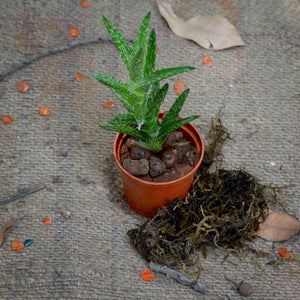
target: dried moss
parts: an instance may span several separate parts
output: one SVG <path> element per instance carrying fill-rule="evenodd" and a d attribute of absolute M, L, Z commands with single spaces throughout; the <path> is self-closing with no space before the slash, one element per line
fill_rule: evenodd
<path fill-rule="evenodd" d="M 192 188 L 187 196 L 183 199 L 177 199 L 168 206 L 163 208 L 152 218 L 137 228 L 133 229 L 128 232 L 134 247 L 148 261 L 152 261 L 169 266 L 186 266 L 195 264 L 198 260 L 197 250 L 202 249 L 202 254 L 206 255 L 207 246 L 211 246 L 231 252 L 235 252 L 241 257 L 245 241 L 254 239 L 258 228 L 258 217 L 263 216 L 268 205 L 264 195 L 266 187 L 262 185 L 250 174 L 242 170 L 227 170 L 216 168 L 215 172 L 210 172 L 210 167 L 220 158 L 223 144 L 231 136 L 221 123 L 220 113 L 217 118 L 212 120 L 211 130 L 208 136 L 209 140 L 203 162 L 196 175 Z"/>

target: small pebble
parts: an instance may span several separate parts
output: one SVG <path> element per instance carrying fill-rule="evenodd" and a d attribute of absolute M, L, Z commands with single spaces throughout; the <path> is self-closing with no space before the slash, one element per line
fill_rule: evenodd
<path fill-rule="evenodd" d="M 248 296 L 252 293 L 253 289 L 251 284 L 247 282 L 241 282 L 239 285 L 238 289 L 239 293 L 243 296 Z"/>
<path fill-rule="evenodd" d="M 61 209 L 60 212 L 60 214 L 66 218 L 70 218 L 71 214 L 71 211 L 69 210 Z"/>
<path fill-rule="evenodd" d="M 160 158 L 153 156 L 155 157 L 150 157 L 149 162 L 149 174 L 150 174 L 152 178 L 156 177 L 164 173 L 166 169 L 166 166 L 164 162 L 159 159 Z"/>
<path fill-rule="evenodd" d="M 32 239 L 26 239 L 24 242 L 24 246 L 27 247 L 35 241 Z"/>

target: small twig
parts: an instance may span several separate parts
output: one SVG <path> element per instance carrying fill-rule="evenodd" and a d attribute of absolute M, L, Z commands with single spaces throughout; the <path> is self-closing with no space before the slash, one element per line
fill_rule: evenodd
<path fill-rule="evenodd" d="M 113 40 L 109 37 L 96 37 L 92 38 L 88 38 L 84 40 L 80 40 L 69 43 L 65 45 L 57 46 L 53 48 L 40 52 L 28 57 L 27 59 L 22 62 L 18 63 L 14 63 L 6 70 L 1 73 L 0 74 L 0 82 L 5 77 L 28 65 L 37 60 L 43 57 L 50 55 L 67 50 L 80 45 L 85 45 L 90 43 L 94 43 L 106 41 L 111 41 Z M 127 42 L 133 42 L 136 40 L 129 38 L 125 40 L 129 41 Z"/>
<path fill-rule="evenodd" d="M 12 201 L 16 200 L 20 198 L 22 198 L 28 195 L 41 190 L 47 187 L 46 184 L 42 184 L 44 183 L 33 186 L 29 188 L 25 188 L 18 191 L 18 192 L 11 196 L 0 199 L 0 205 L 4 205 Z"/>
<path fill-rule="evenodd" d="M 166 275 L 170 278 L 175 280 L 183 285 L 192 287 L 195 291 L 200 292 L 204 294 L 207 292 L 207 288 L 202 284 L 197 281 L 194 285 L 194 281 L 189 279 L 184 276 L 179 272 L 175 270 L 171 269 L 166 266 L 157 264 L 151 261 L 149 265 L 150 269 L 156 272 L 158 272 L 162 273 Z"/>

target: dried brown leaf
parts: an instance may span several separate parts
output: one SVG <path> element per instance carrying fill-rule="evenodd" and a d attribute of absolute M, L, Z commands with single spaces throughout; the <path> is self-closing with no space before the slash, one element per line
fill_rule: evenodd
<path fill-rule="evenodd" d="M 16 220 L 12 220 L 8 222 L 4 225 L 4 226 L 0 232 L 0 246 L 2 245 L 4 237 L 4 234 L 7 229 L 11 227 L 15 224 Z"/>
<path fill-rule="evenodd" d="M 285 214 L 280 213 L 276 212 L 270 210 L 268 215 L 264 221 L 261 218 L 259 226 L 258 236 L 266 240 L 271 241 L 281 241 L 289 239 L 293 235 L 297 233 L 300 229 L 300 222 L 294 218 Z"/>
<path fill-rule="evenodd" d="M 161 14 L 166 21 L 173 32 L 178 36 L 187 39 L 192 40 L 201 46 L 206 49 L 220 50 L 237 46 L 244 46 L 245 44 L 234 26 L 224 17 L 216 15 L 203 15 L 195 17 L 187 21 L 180 19 L 173 11 L 170 4 L 158 0 L 158 7 Z"/>

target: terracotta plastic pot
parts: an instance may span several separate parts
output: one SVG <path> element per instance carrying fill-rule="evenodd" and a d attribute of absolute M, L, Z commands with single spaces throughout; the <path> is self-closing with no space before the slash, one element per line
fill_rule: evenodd
<path fill-rule="evenodd" d="M 189 173 L 178 179 L 167 182 L 150 182 L 142 180 L 132 175 L 123 168 L 120 157 L 120 150 L 123 142 L 127 135 L 125 134 L 118 133 L 115 139 L 114 146 L 114 156 L 119 168 L 120 168 L 123 182 L 125 196 L 130 206 L 138 213 L 147 217 L 150 217 L 157 212 L 157 209 L 168 204 L 166 200 L 173 201 L 177 198 L 184 198 L 190 189 L 193 181 L 194 176 L 202 161 L 204 153 L 204 145 L 202 137 L 194 126 L 190 122 L 180 128 L 186 139 L 188 140 L 201 152 L 199 161 Z"/>

